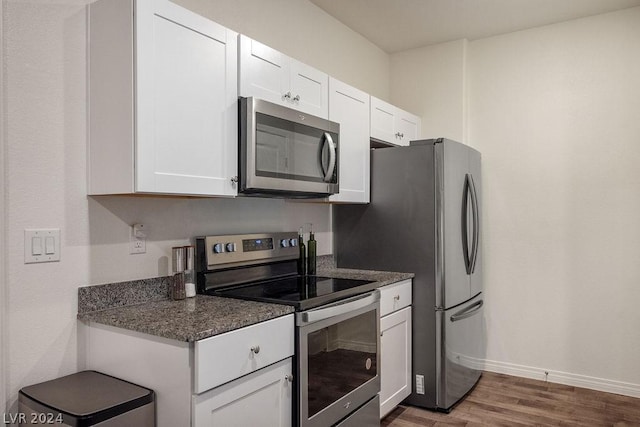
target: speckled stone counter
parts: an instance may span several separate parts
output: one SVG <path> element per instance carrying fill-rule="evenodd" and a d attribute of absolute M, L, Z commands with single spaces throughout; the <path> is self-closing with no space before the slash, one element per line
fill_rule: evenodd
<path fill-rule="evenodd" d="M 78 319 L 85 322 L 93 322 L 171 339 L 190 342 L 199 340 L 288 314 L 295 311 L 291 306 L 201 295 L 183 300 L 173 301 L 168 299 L 169 276 L 149 279 L 83 287 L 78 289 Z M 414 277 L 413 273 L 405 273 L 335 268 L 332 256 L 318 257 L 318 276 L 372 281 L 371 289 L 394 283 Z"/>
<path fill-rule="evenodd" d="M 385 271 L 365 270 L 334 268 L 330 266 L 321 266 L 317 271 L 317 275 L 326 277 L 335 278 L 351 279 L 375 281 L 377 288 L 404 280 L 413 278 L 415 275 L 412 273 L 390 272 Z"/>
<path fill-rule="evenodd" d="M 93 322 L 177 340 L 192 342 L 288 314 L 294 311 L 293 307 L 283 305 L 264 303 L 201 295 L 195 297 L 177 301 L 167 300 L 150 301 L 146 303 L 78 314 L 78 319 L 85 322 Z"/>

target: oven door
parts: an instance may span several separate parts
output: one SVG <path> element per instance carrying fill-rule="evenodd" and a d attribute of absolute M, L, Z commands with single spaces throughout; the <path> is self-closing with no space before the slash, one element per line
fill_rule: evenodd
<path fill-rule="evenodd" d="M 246 193 L 267 193 L 297 195 L 327 195 L 337 193 L 339 189 L 338 181 L 339 147 L 339 124 L 259 99 L 249 98 L 240 98 L 240 126 L 240 191 Z"/>
<path fill-rule="evenodd" d="M 380 353 L 379 292 L 375 291 L 296 314 L 297 336 L 297 373 L 299 389 L 297 395 L 297 415 L 300 427 L 324 427 L 336 424 L 377 395 L 380 389 L 379 362 Z"/>

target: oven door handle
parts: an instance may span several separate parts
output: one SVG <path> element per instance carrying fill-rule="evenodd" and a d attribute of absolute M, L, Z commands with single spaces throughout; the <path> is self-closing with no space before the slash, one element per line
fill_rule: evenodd
<path fill-rule="evenodd" d="M 378 289 L 375 291 L 364 295 L 360 295 L 337 302 L 321 308 L 309 310 L 301 313 L 300 314 L 299 318 L 302 324 L 306 324 L 315 322 L 344 314 L 367 306 L 376 303 L 380 298 Z"/>

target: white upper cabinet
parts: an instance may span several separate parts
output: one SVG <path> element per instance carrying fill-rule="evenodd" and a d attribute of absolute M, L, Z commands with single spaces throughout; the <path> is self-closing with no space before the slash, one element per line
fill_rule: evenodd
<path fill-rule="evenodd" d="M 254 97 L 262 99 L 322 118 L 328 119 L 328 75 L 287 56 L 278 51 L 240 34 L 239 39 L 240 70 L 239 77 L 239 95 L 245 97 Z"/>
<path fill-rule="evenodd" d="M 368 203 L 370 199 L 370 155 L 369 126 L 370 96 L 366 93 L 352 87 L 333 78 L 329 79 L 329 120 L 340 123 L 339 160 L 339 194 L 330 196 L 329 200 L 333 202 Z"/>
<path fill-rule="evenodd" d="M 372 96 L 371 99 L 371 123 L 370 134 L 371 138 L 397 145 L 409 145 L 409 141 L 418 139 L 420 134 L 420 118 L 412 114 Z"/>
<path fill-rule="evenodd" d="M 101 0 L 89 5 L 89 109 L 89 194 L 119 194 L 144 193 L 219 196 L 234 196 L 237 192 L 234 180 L 237 175 L 237 34 L 203 17 L 165 0 Z"/>

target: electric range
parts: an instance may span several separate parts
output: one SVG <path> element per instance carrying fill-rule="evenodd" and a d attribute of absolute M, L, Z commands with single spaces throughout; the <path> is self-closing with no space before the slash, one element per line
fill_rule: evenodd
<path fill-rule="evenodd" d="M 306 427 L 320 427 L 335 425 L 379 426 L 380 354 L 379 293 L 376 282 L 362 280 L 298 275 L 297 262 L 299 256 L 298 235 L 294 232 L 196 237 L 196 268 L 198 293 L 209 295 L 288 305 L 295 307 L 296 341 L 294 382 L 295 400 L 293 417 L 295 425 Z"/>

